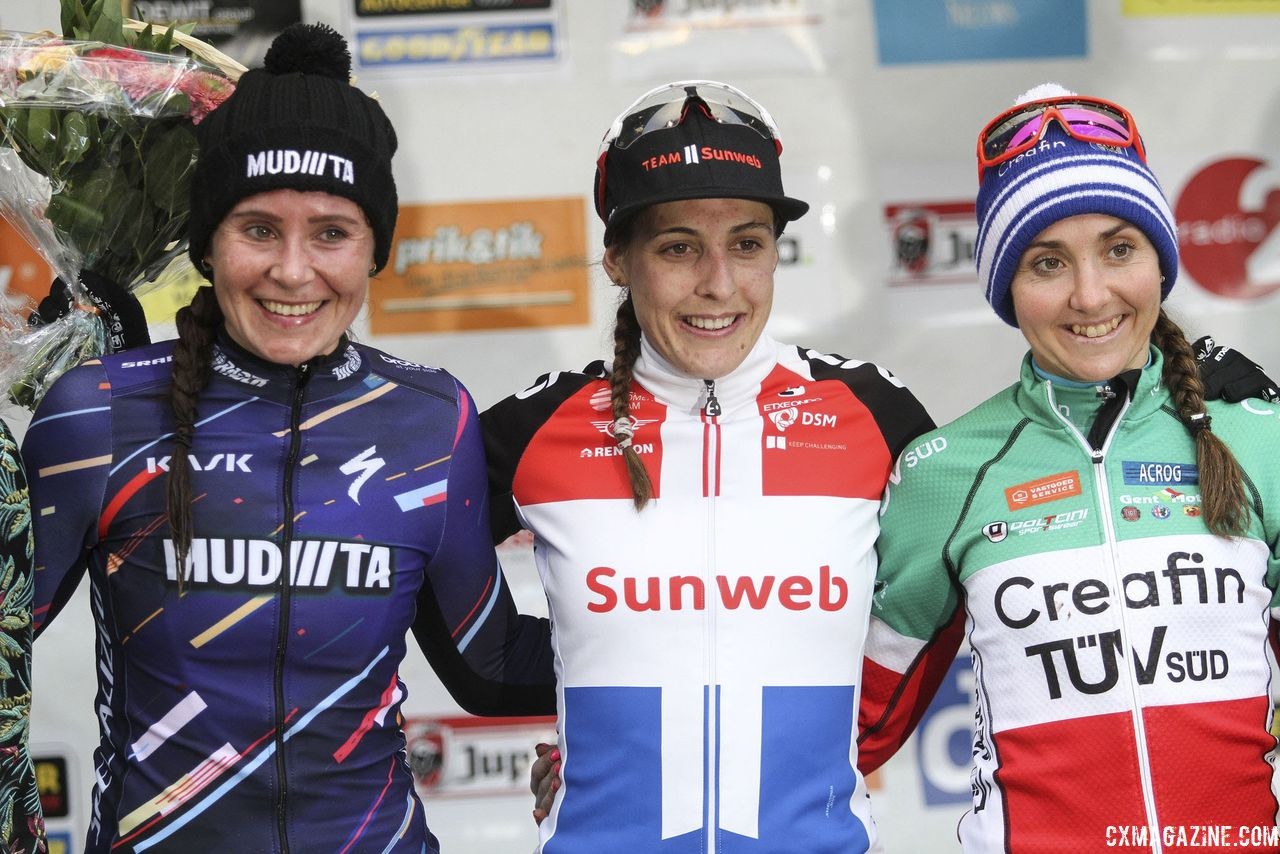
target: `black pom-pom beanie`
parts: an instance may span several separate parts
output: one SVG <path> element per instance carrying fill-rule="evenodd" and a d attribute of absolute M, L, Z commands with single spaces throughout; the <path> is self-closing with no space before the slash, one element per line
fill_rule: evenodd
<path fill-rule="evenodd" d="M 245 197 L 278 189 L 325 192 L 351 199 L 364 210 L 375 236 L 374 264 L 377 271 L 387 264 L 399 205 L 390 161 L 398 145 L 394 129 L 377 101 L 349 83 L 351 59 L 344 38 L 332 28 L 319 24 L 293 24 L 276 37 L 268 51 L 263 68 L 250 70 L 240 77 L 233 94 L 195 128 L 200 150 L 190 187 L 189 256 L 197 269 L 202 269 L 211 234 L 228 212 Z"/>

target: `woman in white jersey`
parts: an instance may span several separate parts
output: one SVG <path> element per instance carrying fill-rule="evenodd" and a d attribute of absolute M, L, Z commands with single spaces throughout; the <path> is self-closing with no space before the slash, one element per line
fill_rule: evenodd
<path fill-rule="evenodd" d="M 731 86 L 686 80 L 651 91 L 622 113 L 607 133 L 597 165 L 595 206 L 606 226 L 604 268 L 621 291 L 611 362 L 549 375 L 483 414 L 497 537 L 525 526 L 534 533 L 536 561 L 550 602 L 558 676 L 560 789 L 541 829 L 541 852 L 860 852 L 875 845 L 875 831 L 854 745 L 862 647 L 872 590 L 878 502 L 895 456 L 931 422 L 909 391 L 879 366 L 778 343 L 766 333 L 778 260 L 777 236 L 808 207 L 782 191 L 778 131 L 764 109 Z"/>

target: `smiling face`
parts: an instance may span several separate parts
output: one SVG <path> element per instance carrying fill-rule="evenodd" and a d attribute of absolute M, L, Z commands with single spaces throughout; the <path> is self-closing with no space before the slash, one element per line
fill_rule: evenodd
<path fill-rule="evenodd" d="M 1119 218 L 1097 214 L 1085 214 L 1064 218 L 1038 235 L 1021 258 L 1010 289 L 1016 318 L 1039 366 L 1052 374 L 1079 381 L 1092 382 L 1107 380 L 1126 370 L 1147 364 L 1150 336 L 1158 316 L 1161 298 L 1161 277 L 1158 255 L 1141 229 Z"/>
<path fill-rule="evenodd" d="M 361 208 L 349 199 L 325 193 L 281 189 L 244 198 L 227 214 L 212 235 L 208 260 L 213 272 L 214 290 L 232 340 L 252 353 L 270 362 L 297 366 L 318 355 L 332 352 L 366 300 L 374 247 L 374 235 Z"/>
<path fill-rule="evenodd" d="M 612 280 L 630 287 L 637 318 L 646 338 L 672 366 L 695 379 L 719 379 L 737 368 L 758 339 L 771 312 L 774 273 L 778 260 L 773 211 L 764 203 L 738 199 L 699 199 L 661 203 L 642 211 L 635 219 L 629 240 L 616 242 L 606 250 L 604 265 Z"/>

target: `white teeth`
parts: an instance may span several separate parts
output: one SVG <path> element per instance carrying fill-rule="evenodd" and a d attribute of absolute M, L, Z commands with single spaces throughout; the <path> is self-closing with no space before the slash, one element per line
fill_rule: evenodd
<path fill-rule="evenodd" d="M 685 318 L 685 322 L 694 327 L 705 330 L 713 331 L 725 328 L 733 324 L 735 317 L 715 318 L 706 318 L 689 316 Z"/>
<path fill-rule="evenodd" d="M 1103 336 L 1116 328 L 1122 320 L 1122 316 L 1117 315 L 1110 320 L 1095 324 L 1085 325 L 1081 325 L 1073 324 L 1071 328 L 1073 333 L 1091 338 Z"/>
<path fill-rule="evenodd" d="M 300 304 L 293 304 L 264 300 L 259 301 L 269 312 L 285 316 L 303 316 L 314 312 L 320 308 L 322 301 Z"/>

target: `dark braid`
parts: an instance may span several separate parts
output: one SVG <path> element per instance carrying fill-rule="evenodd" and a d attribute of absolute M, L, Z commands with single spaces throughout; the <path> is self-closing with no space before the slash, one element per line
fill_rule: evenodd
<path fill-rule="evenodd" d="M 182 591 L 186 560 L 193 538 L 190 479 L 188 457 L 194 434 L 199 395 L 208 383 L 216 330 L 223 318 L 212 287 L 200 287 L 190 305 L 180 310 L 176 317 L 178 340 L 174 347 L 170 402 L 174 418 L 174 444 L 169 467 L 166 506 L 176 557 L 178 588 Z"/>
<path fill-rule="evenodd" d="M 619 305 L 614 330 L 614 357 L 611 374 L 611 401 L 614 436 L 618 439 L 628 471 L 636 509 L 642 510 L 652 496 L 652 484 L 642 461 L 632 444 L 633 427 L 629 412 L 629 396 L 633 367 L 640 353 L 641 331 L 629 289 Z"/>
<path fill-rule="evenodd" d="M 1251 517 L 1245 493 L 1242 470 L 1227 445 L 1212 432 L 1204 400 L 1204 390 L 1191 346 L 1180 327 L 1161 309 L 1151 335 L 1151 342 L 1163 353 L 1163 381 L 1170 390 L 1179 416 L 1195 439 L 1200 488 L 1205 522 L 1210 531 L 1219 536 L 1239 536 L 1246 532 Z"/>

